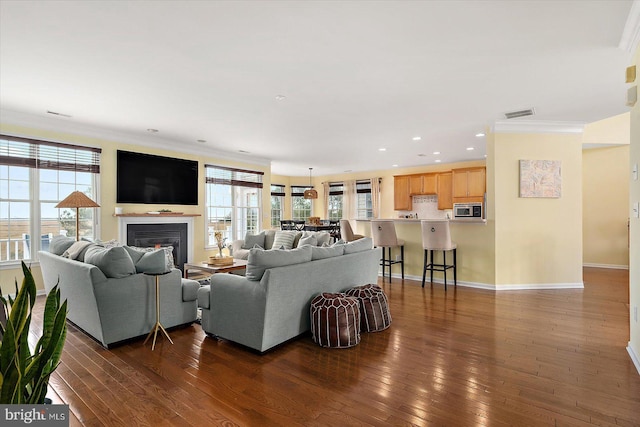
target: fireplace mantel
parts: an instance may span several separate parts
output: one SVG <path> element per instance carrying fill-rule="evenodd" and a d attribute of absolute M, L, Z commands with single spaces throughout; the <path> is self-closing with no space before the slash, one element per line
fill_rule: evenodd
<path fill-rule="evenodd" d="M 127 226 L 130 224 L 155 224 L 178 223 L 187 223 L 187 237 L 188 241 L 187 254 L 188 262 L 193 262 L 194 256 L 194 217 L 202 216 L 198 214 L 181 214 L 169 213 L 159 214 L 133 213 L 131 214 L 119 214 L 115 215 L 118 219 L 118 241 L 123 245 L 127 244 Z"/>

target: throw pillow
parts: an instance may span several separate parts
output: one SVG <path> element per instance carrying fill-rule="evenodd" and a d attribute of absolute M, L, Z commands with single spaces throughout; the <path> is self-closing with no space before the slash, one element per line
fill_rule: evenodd
<path fill-rule="evenodd" d="M 302 235 L 301 239 L 303 239 L 307 237 L 313 236 L 315 237 L 317 241 L 316 246 L 321 246 L 326 245 L 324 244 L 329 245 L 331 238 L 330 234 L 326 232 L 322 231 L 318 232 L 309 231 L 305 231 Z"/>
<path fill-rule="evenodd" d="M 166 259 L 167 269 L 169 271 L 175 267 L 173 255 L 173 246 L 167 246 L 165 247 L 157 248 L 164 250 Z M 158 249 L 154 247 L 142 247 L 128 246 L 131 248 L 141 252 L 152 252 Z M 135 264 L 135 259 L 134 262 Z"/>
<path fill-rule="evenodd" d="M 373 248 L 373 242 L 371 238 L 366 237 L 348 243 L 344 245 L 344 254 L 349 254 L 369 250 Z"/>
<path fill-rule="evenodd" d="M 312 247 L 312 260 L 316 260 L 334 257 L 343 255 L 345 245 L 339 245 L 332 247 L 320 247 L 318 246 Z"/>
<path fill-rule="evenodd" d="M 74 238 L 59 235 L 53 237 L 50 242 L 49 248 L 49 252 L 57 255 L 62 256 L 64 252 L 70 248 L 75 242 Z"/>
<path fill-rule="evenodd" d="M 109 248 L 118 246 L 122 246 L 118 240 L 114 239 L 109 240 L 107 241 L 103 241 L 99 239 L 97 239 L 93 242 L 95 243 L 106 248 Z"/>
<path fill-rule="evenodd" d="M 61 256 L 71 259 L 78 259 L 79 255 L 85 250 L 87 246 L 94 244 L 88 241 L 82 241 L 82 240 L 73 243 Z"/>
<path fill-rule="evenodd" d="M 308 245 L 317 246 L 318 242 L 316 237 L 315 235 L 311 235 L 307 237 L 303 237 L 299 240 L 298 247 L 300 247 L 304 245 Z"/>
<path fill-rule="evenodd" d="M 312 253 L 312 246 L 305 246 L 291 250 L 273 250 L 251 249 L 249 253 L 246 274 L 247 279 L 253 281 L 260 281 L 266 269 L 271 268 L 302 263 L 311 261 Z"/>
<path fill-rule="evenodd" d="M 244 242 L 241 247 L 244 249 L 249 249 L 253 248 L 257 245 L 264 249 L 265 245 L 265 236 L 264 231 L 260 233 L 255 235 L 247 233 L 245 236 Z"/>
<path fill-rule="evenodd" d="M 272 248 L 278 248 L 283 245 L 286 249 L 292 249 L 295 238 L 297 233 L 294 231 L 276 231 L 274 240 Z"/>
<path fill-rule="evenodd" d="M 140 251 L 124 245 L 124 249 L 127 251 L 133 262 L 137 273 L 160 274 L 170 271 L 168 268 L 164 249 L 159 249 L 152 251 Z"/>
<path fill-rule="evenodd" d="M 95 245 L 88 248 L 85 255 L 85 262 L 96 266 L 109 278 L 122 278 L 137 273 L 133 262 L 127 251 L 122 246 L 107 248 Z"/>

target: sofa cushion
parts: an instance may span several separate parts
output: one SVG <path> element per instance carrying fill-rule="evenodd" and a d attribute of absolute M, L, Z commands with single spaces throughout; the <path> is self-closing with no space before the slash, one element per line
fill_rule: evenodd
<path fill-rule="evenodd" d="M 265 249 L 269 249 L 273 247 L 273 244 L 275 237 L 276 230 L 270 229 L 272 230 L 264 230 L 265 238 L 265 240 L 263 248 Z"/>
<path fill-rule="evenodd" d="M 75 242 L 75 239 L 65 236 L 59 235 L 53 237 L 50 242 L 49 248 L 49 252 L 57 255 L 62 256 L 64 252 L 70 248 Z"/>
<path fill-rule="evenodd" d="M 198 307 L 206 309 L 210 308 L 210 285 L 206 285 L 201 287 L 197 290 L 197 295 Z"/>
<path fill-rule="evenodd" d="M 166 255 L 164 249 L 158 249 L 151 251 L 141 251 L 137 249 L 126 246 L 123 246 L 131 258 L 135 266 L 137 273 L 158 274 L 169 272 L 170 270 L 167 265 Z"/>
<path fill-rule="evenodd" d="M 117 247 L 107 248 L 95 245 L 88 248 L 85 255 L 85 262 L 96 266 L 104 273 L 106 277 L 113 278 L 123 278 L 135 274 L 136 270 L 135 266 L 128 252 L 121 246 Z"/>
<path fill-rule="evenodd" d="M 182 301 L 193 301 L 197 300 L 198 296 L 198 290 L 200 286 L 199 282 L 194 280 L 182 278 L 181 280 L 182 290 Z"/>
<path fill-rule="evenodd" d="M 304 246 L 291 250 L 274 250 L 252 249 L 249 251 L 248 264 L 246 270 L 246 279 L 254 281 L 260 281 L 266 269 L 271 268 L 302 263 L 311 261 L 312 253 L 312 246 Z"/>
<path fill-rule="evenodd" d="M 315 235 L 310 235 L 306 237 L 305 238 L 304 235 L 300 239 L 298 245 L 298 247 L 305 245 L 317 246 L 318 242 L 318 241 Z"/>
<path fill-rule="evenodd" d="M 328 247 L 324 247 L 316 246 L 312 247 L 312 260 L 316 260 L 334 257 L 343 255 L 345 245 L 337 245 L 339 246 Z"/>
<path fill-rule="evenodd" d="M 292 249 L 293 247 L 297 232 L 293 231 L 276 231 L 274 240 L 273 244 L 270 248 L 278 248 L 283 246 L 287 249 Z"/>
<path fill-rule="evenodd" d="M 244 242 L 242 245 L 242 249 L 249 249 L 253 248 L 257 245 L 262 248 L 265 248 L 265 234 L 266 233 L 262 232 L 258 234 L 251 234 L 247 233 L 245 236 Z"/>
<path fill-rule="evenodd" d="M 369 250 L 373 248 L 373 240 L 369 237 L 364 237 L 364 238 L 349 242 L 344 245 L 344 253 L 349 254 Z"/>

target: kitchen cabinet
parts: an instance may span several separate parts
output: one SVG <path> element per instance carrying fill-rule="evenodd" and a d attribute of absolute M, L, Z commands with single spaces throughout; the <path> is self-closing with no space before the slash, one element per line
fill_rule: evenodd
<path fill-rule="evenodd" d="M 445 173 L 441 173 L 437 174 L 437 185 L 438 207 L 439 210 L 449 209 L 453 209 L 452 186 L 452 172 Z"/>
<path fill-rule="evenodd" d="M 436 194 L 437 190 L 437 174 L 433 173 L 427 173 L 429 174 L 409 175 L 409 195 L 431 195 Z"/>
<path fill-rule="evenodd" d="M 410 194 L 410 180 L 409 176 L 394 176 L 394 210 L 408 211 L 412 209 L 412 200 Z"/>
<path fill-rule="evenodd" d="M 452 172 L 452 189 L 453 203 L 483 202 L 486 189 L 486 168 L 482 167 L 475 168 L 455 169 Z"/>

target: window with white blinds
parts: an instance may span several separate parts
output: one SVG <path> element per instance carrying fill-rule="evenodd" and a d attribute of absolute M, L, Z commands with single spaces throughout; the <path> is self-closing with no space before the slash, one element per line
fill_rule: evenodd
<path fill-rule="evenodd" d="M 56 204 L 74 191 L 81 191 L 93 200 L 97 201 L 97 192 L 100 169 L 101 148 L 79 146 L 70 144 L 4 135 L 0 135 L 0 263 L 8 263 L 17 262 L 22 259 L 37 260 L 37 251 L 47 249 L 53 236 L 61 234 L 76 236 L 75 209 L 55 208 Z M 92 238 L 97 237 L 97 209 L 79 209 L 80 236 Z"/>
<path fill-rule="evenodd" d="M 247 170 L 214 165 L 205 165 L 206 199 L 207 246 L 211 247 L 216 246 L 215 232 L 220 231 L 228 242 L 238 239 L 243 239 L 246 233 L 256 233 L 260 230 L 263 180 L 264 172 Z"/>

